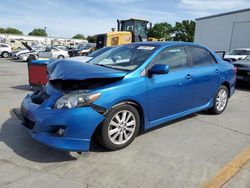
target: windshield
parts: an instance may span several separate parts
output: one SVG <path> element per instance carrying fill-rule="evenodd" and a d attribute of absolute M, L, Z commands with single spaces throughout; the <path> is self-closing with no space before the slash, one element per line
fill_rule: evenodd
<path fill-rule="evenodd" d="M 228 54 L 230 55 L 250 55 L 250 50 L 234 50 L 230 53 Z"/>
<path fill-rule="evenodd" d="M 114 48 L 111 49 L 105 52 L 93 59 L 88 62 L 94 64 L 111 68 L 126 71 L 130 71 L 134 70 L 142 64 L 143 64 L 146 59 L 157 49 L 157 46 L 155 46 L 147 44 L 145 45 L 141 44 L 128 44 L 130 45 L 125 45 Z"/>
<path fill-rule="evenodd" d="M 113 47 L 104 47 L 102 48 L 97 50 L 89 54 L 88 57 L 93 57 L 93 58 L 98 56 L 103 53 L 111 49 Z"/>

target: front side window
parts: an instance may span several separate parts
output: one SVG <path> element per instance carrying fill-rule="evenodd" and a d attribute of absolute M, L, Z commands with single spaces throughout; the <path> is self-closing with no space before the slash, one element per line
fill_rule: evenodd
<path fill-rule="evenodd" d="M 138 67 L 143 64 L 148 57 L 153 54 L 153 52 L 159 47 L 155 45 L 132 44 L 128 44 L 130 45 L 125 45 L 113 48 L 105 52 L 93 59 L 88 62 L 90 63 L 111 68 L 120 70 L 129 71 L 135 70 Z"/>
<path fill-rule="evenodd" d="M 213 58 L 209 51 L 203 48 L 197 47 L 189 47 L 190 51 L 191 58 L 194 66 L 207 65 L 216 63 L 214 57 Z"/>
<path fill-rule="evenodd" d="M 156 64 L 165 64 L 169 66 L 169 69 L 170 71 L 176 69 L 183 68 L 188 66 L 188 63 L 187 54 L 184 47 L 173 47 L 166 49 L 156 60 Z"/>
<path fill-rule="evenodd" d="M 3 44 L 2 43 L 1 47 L 6 48 L 8 48 L 8 46 Z"/>

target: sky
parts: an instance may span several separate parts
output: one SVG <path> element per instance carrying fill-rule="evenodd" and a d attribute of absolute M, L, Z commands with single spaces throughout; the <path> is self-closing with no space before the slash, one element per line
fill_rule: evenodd
<path fill-rule="evenodd" d="M 21 30 L 25 34 L 31 31 L 35 28 L 42 28 L 47 27 L 47 32 L 49 36 L 62 37 L 71 37 L 78 33 L 86 35 L 84 36 L 104 33 L 112 30 L 110 29 L 116 27 L 117 19 L 139 18 L 148 20 L 153 23 L 166 22 L 173 24 L 177 21 L 188 20 L 193 20 L 197 18 L 230 11 L 248 8 L 250 8 L 250 4 L 249 0 L 38 0 L 0 0 L 0 27 L 13 27 Z"/>

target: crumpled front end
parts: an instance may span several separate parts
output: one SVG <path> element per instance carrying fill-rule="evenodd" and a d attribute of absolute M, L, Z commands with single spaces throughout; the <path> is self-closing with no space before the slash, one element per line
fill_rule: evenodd
<path fill-rule="evenodd" d="M 21 107 L 21 114 L 24 126 L 28 129 L 33 138 L 40 142 L 57 149 L 73 151 L 87 151 L 89 150 L 91 138 L 96 128 L 104 119 L 104 115 L 94 108 L 90 106 L 83 107 L 79 108 L 65 109 L 54 109 L 53 107 L 57 99 L 63 94 L 58 91 L 54 89 L 49 83 L 45 90 L 40 91 L 33 94 L 28 94 L 23 101 Z"/>

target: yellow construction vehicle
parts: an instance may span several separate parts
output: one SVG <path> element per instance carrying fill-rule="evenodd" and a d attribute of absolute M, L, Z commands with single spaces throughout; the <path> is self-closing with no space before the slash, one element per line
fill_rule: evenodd
<path fill-rule="evenodd" d="M 117 20 L 117 31 L 114 30 L 116 29 L 112 29 L 113 31 L 103 34 L 101 34 L 97 35 L 96 48 L 101 48 L 105 46 L 113 46 L 131 43 L 134 42 L 138 42 L 147 41 L 148 39 L 147 34 L 148 24 L 149 24 L 151 28 L 151 23 L 150 23 L 146 20 L 134 19 L 132 18 L 128 20 Z M 151 42 L 152 41 L 156 39 L 151 38 Z"/>

